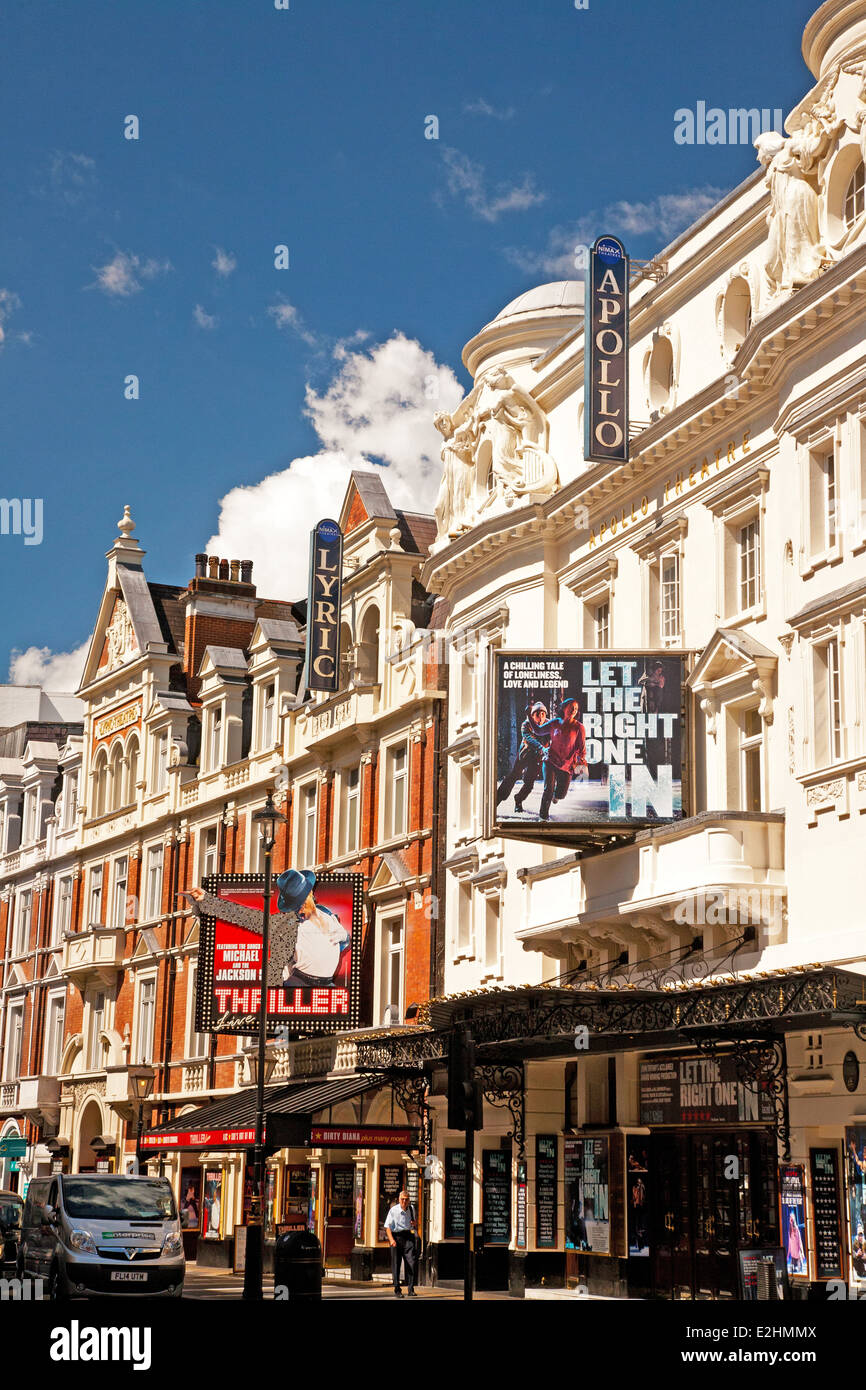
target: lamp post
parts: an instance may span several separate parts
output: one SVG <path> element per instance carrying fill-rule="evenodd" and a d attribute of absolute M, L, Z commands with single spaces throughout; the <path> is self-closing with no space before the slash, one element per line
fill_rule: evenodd
<path fill-rule="evenodd" d="M 286 817 L 275 808 L 270 790 L 264 807 L 252 816 L 253 823 L 259 826 L 264 863 L 263 919 L 257 1062 L 254 1069 L 256 1089 L 256 1113 L 254 1159 L 254 1190 L 248 1226 L 243 1299 L 261 1300 L 263 1296 L 263 1200 L 265 1169 L 264 1138 L 264 1093 L 267 1065 L 267 993 L 271 884 L 271 860 L 277 824 L 286 822 Z"/>
<path fill-rule="evenodd" d="M 135 1132 L 135 1149 L 136 1171 L 140 1173 L 142 1160 L 141 1149 L 141 1135 L 143 1108 L 145 1102 L 152 1091 L 155 1079 L 155 1071 L 153 1067 L 142 1065 L 129 1068 L 128 1075 L 128 1093 L 130 1098 L 135 1104 L 136 1127 Z"/>

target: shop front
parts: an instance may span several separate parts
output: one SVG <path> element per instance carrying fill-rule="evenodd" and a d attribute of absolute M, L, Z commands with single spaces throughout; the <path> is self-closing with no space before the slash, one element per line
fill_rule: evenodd
<path fill-rule="evenodd" d="M 862 976 L 822 967 L 714 978 L 710 963 L 701 983 L 622 985 L 611 979 L 482 992 L 431 1001 L 413 1046 L 414 1063 L 430 1088 L 433 1160 L 428 1195 L 431 1262 L 440 1281 L 461 1281 L 467 1226 L 473 1233 L 477 1287 L 509 1287 L 514 1293 L 557 1288 L 567 1293 L 675 1300 L 719 1300 L 808 1296 L 816 1279 L 846 1276 L 847 1264 L 866 1281 L 866 1128 L 842 1127 L 840 1140 L 828 1143 L 830 1126 L 807 1131 L 792 1125 L 790 1060 L 805 1030 L 831 1030 L 842 1039 L 866 1024 Z M 462 1132 L 447 1129 L 445 1082 L 451 1030 L 468 1026 L 476 1047 L 475 1077 L 485 1098 L 470 1170 Z M 407 1039 L 396 1035 L 359 1043 L 359 1063 L 406 1070 Z M 840 1257 L 846 1222 L 850 1230 L 851 1260 Z"/>
<path fill-rule="evenodd" d="M 266 1168 L 264 1206 L 266 1267 L 271 1264 L 276 1237 L 289 1229 L 309 1229 L 320 1238 L 326 1268 L 347 1270 L 354 1278 L 369 1279 L 389 1264 L 384 1220 L 403 1187 L 409 1190 L 422 1230 L 424 1201 L 418 1126 L 394 1124 L 395 1097 L 378 1076 L 349 1074 L 336 1078 L 310 1078 L 267 1088 L 265 1125 Z M 142 1137 L 142 1148 L 153 1170 L 157 1165 L 171 1180 L 178 1200 L 186 1256 L 191 1262 L 241 1271 L 254 1190 L 255 1094 L 249 1089 L 158 1126 Z"/>

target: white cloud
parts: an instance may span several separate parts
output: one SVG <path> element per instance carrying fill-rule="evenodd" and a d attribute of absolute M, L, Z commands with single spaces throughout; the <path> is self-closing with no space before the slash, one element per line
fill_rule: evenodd
<path fill-rule="evenodd" d="M 89 643 L 89 639 L 70 652 L 52 652 L 49 647 L 31 646 L 25 650 L 13 649 L 10 660 L 9 679 L 11 683 L 21 685 L 39 685 L 48 690 L 74 694 L 80 684 Z"/>
<path fill-rule="evenodd" d="M 315 346 L 318 341 L 317 335 L 307 328 L 299 311 L 294 305 L 282 300 L 267 309 L 268 315 L 272 317 L 279 329 L 290 328 L 308 345 Z"/>
<path fill-rule="evenodd" d="M 673 194 L 664 194 L 648 202 L 631 202 L 624 200 L 608 205 L 600 212 L 592 212 L 568 226 L 556 226 L 549 232 L 546 247 L 541 250 L 513 247 L 504 248 L 504 254 L 511 263 L 530 273 L 541 272 L 559 277 L 576 278 L 583 274 L 575 262 L 577 248 L 591 246 L 600 232 L 624 236 L 655 235 L 666 243 L 708 212 L 723 195 L 724 190 L 708 186 Z"/>
<path fill-rule="evenodd" d="M 193 311 L 193 317 L 197 325 L 204 330 L 213 330 L 217 326 L 218 320 L 217 316 L 209 315 L 200 304 L 195 304 Z"/>
<path fill-rule="evenodd" d="M 111 261 L 100 267 L 93 267 L 97 275 L 96 286 L 108 295 L 116 297 L 128 297 L 142 289 L 140 279 L 150 280 L 168 272 L 173 268 L 169 261 L 160 261 L 153 258 L 143 259 L 133 254 L 117 251 Z"/>
<path fill-rule="evenodd" d="M 518 184 L 498 184 L 495 189 L 489 189 L 485 167 L 457 149 L 446 147 L 442 151 L 442 158 L 445 166 L 447 191 L 452 197 L 463 198 L 468 208 L 478 217 L 491 223 L 496 221 L 505 213 L 526 210 L 545 201 L 546 195 L 535 189 L 533 175 L 526 173 Z"/>
<path fill-rule="evenodd" d="M 384 343 L 360 352 L 335 354 L 341 368 L 329 387 L 320 394 L 307 386 L 307 412 L 324 446 L 319 453 L 295 459 L 288 467 L 251 486 L 234 488 L 220 500 L 219 532 L 202 547 L 207 553 L 255 559 L 254 579 L 262 596 L 296 600 L 306 592 L 308 556 L 306 544 L 286 545 L 286 534 L 305 537 L 320 518 L 338 513 L 352 467 L 380 471 L 393 505 L 416 511 L 432 510 L 439 481 L 441 440 L 432 422 L 436 410 L 453 410 L 464 393 L 451 368 L 436 363 L 434 356 L 416 341 L 397 333 Z"/>
<path fill-rule="evenodd" d="M 225 251 L 223 248 L 215 247 L 215 255 L 214 260 L 210 263 L 220 277 L 227 277 L 236 269 L 237 261 L 234 255 Z"/>
<path fill-rule="evenodd" d="M 70 207 L 80 204 L 95 188 L 97 181 L 95 173 L 95 162 L 93 158 L 80 153 L 55 151 L 50 158 L 48 168 L 48 177 L 51 194 L 61 202 Z"/>
<path fill-rule="evenodd" d="M 464 104 L 463 110 L 465 114 L 476 115 L 482 115 L 504 121 L 512 119 L 515 113 L 515 107 L 497 108 L 481 97 L 474 101 Z"/>
<path fill-rule="evenodd" d="M 0 346 L 5 341 L 5 330 L 4 326 L 6 321 L 14 311 L 21 307 L 20 298 L 13 292 L 5 288 L 0 290 Z M 19 337 L 24 338 L 24 334 L 18 334 Z"/>

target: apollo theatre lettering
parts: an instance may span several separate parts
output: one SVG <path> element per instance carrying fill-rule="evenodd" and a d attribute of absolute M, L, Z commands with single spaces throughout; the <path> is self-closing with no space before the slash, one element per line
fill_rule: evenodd
<path fill-rule="evenodd" d="M 332 520 L 322 519 L 311 534 L 310 576 L 308 604 L 306 659 L 308 689 L 319 691 L 337 691 L 339 684 L 339 647 L 342 579 L 342 556 L 343 538 L 339 525 Z"/>
<path fill-rule="evenodd" d="M 584 403 L 585 433 L 584 454 L 587 461 L 626 462 L 629 456 L 628 387 L 629 324 L 628 319 L 629 260 L 624 248 L 616 238 L 605 236 L 597 240 L 591 252 L 586 273 L 585 311 L 585 380 Z"/>

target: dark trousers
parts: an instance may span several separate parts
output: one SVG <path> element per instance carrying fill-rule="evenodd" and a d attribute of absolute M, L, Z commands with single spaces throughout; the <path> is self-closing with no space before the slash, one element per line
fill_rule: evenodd
<path fill-rule="evenodd" d="M 398 1231 L 393 1233 L 395 1242 L 391 1249 L 391 1264 L 394 1289 L 400 1289 L 400 1271 L 401 1261 L 405 1266 L 408 1289 L 413 1291 L 415 1282 L 417 1259 L 417 1239 L 415 1233 L 411 1231 Z"/>
<path fill-rule="evenodd" d="M 498 786 L 496 798 L 497 804 L 508 798 L 518 781 L 523 778 L 522 785 L 515 800 L 524 801 L 533 789 L 535 782 L 539 775 L 540 769 L 540 756 L 531 752 L 527 752 L 518 756 L 508 774 Z"/>
<path fill-rule="evenodd" d="M 557 768 L 548 761 L 545 763 L 544 778 L 544 788 L 540 808 L 541 819 L 549 816 L 552 799 L 560 800 L 566 796 L 572 778 L 570 772 Z"/>

